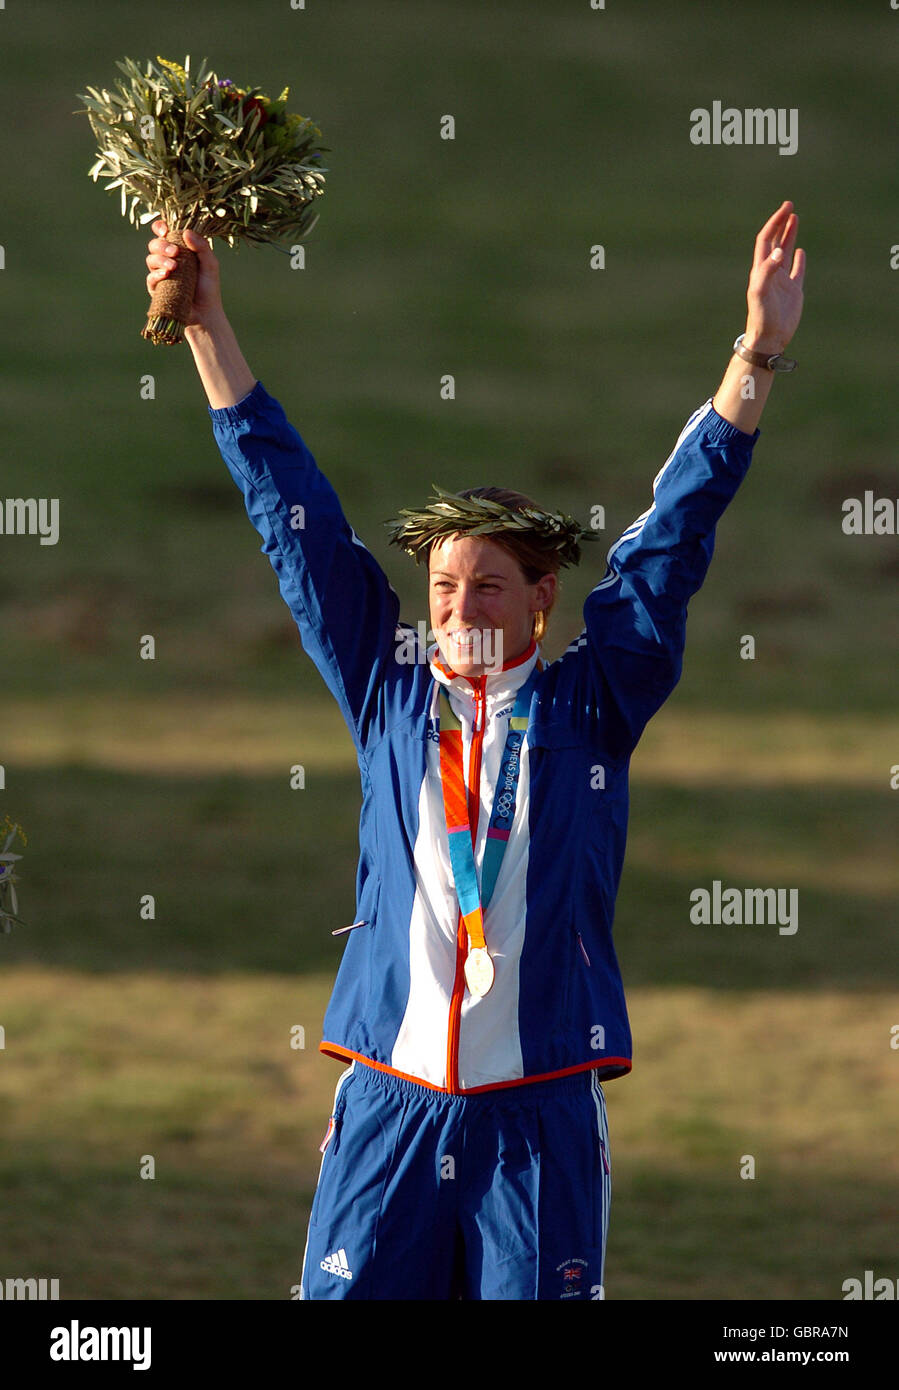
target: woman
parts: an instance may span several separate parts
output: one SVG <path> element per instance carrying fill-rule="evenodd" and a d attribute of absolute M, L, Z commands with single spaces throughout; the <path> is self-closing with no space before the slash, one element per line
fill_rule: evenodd
<path fill-rule="evenodd" d="M 357 748 L 363 790 L 356 913 L 325 1020 L 321 1051 L 350 1063 L 339 1080 L 309 1225 L 301 1297 L 315 1299 L 601 1299 L 610 1194 L 609 1150 L 602 1082 L 630 1071 L 630 1032 L 611 930 L 626 835 L 628 761 L 647 721 L 673 689 L 680 674 L 687 602 L 702 583 L 712 555 L 715 525 L 748 469 L 762 408 L 801 314 L 805 253 L 794 249 L 798 220 L 786 201 L 756 237 L 746 324 L 716 395 L 692 414 L 654 484 L 654 501 L 611 548 L 605 576 L 586 598 L 584 631 L 555 663 L 544 664 L 539 645 L 562 567 L 578 561 L 581 527 L 517 494 L 490 489 L 439 498 L 394 522 L 391 540 L 428 563 L 432 646 L 399 620 L 397 594 L 344 517 L 336 495 L 278 405 L 252 375 L 223 312 L 216 259 L 202 238 L 186 234 L 201 263 L 188 339 L 210 406 L 216 439 L 259 533 L 309 653 L 341 708 Z M 147 259 L 150 291 L 178 257 L 158 221 Z"/>

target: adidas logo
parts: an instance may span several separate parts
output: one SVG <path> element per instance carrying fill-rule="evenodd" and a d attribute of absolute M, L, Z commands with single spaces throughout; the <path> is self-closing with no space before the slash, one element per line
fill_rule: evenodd
<path fill-rule="evenodd" d="M 320 1261 L 320 1269 L 346 1279 L 352 1279 L 353 1275 L 349 1268 L 345 1250 L 342 1248 Z"/>

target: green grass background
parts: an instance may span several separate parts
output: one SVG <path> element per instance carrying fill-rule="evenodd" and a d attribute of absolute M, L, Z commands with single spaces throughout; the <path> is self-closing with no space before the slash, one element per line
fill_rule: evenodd
<path fill-rule="evenodd" d="M 76 93 L 113 80 L 117 58 L 208 56 L 221 73 L 291 96 L 325 131 L 330 175 L 302 273 L 274 250 L 221 251 L 225 301 L 251 366 L 298 426 L 402 598 L 405 619 L 427 619 L 422 572 L 386 545 L 382 521 L 430 490 L 496 481 L 588 518 L 595 503 L 607 509 L 604 538 L 565 579 L 546 648 L 553 658 L 581 628 L 580 607 L 615 536 L 649 504 L 651 483 L 689 412 L 714 392 L 745 317 L 745 285 L 755 230 L 785 196 L 795 201 L 809 264 L 796 374 L 775 383 L 750 474 L 720 526 L 710 580 L 691 605 L 684 679 L 634 757 L 631 831 L 615 926 L 636 1041 L 633 1074 L 607 1086 L 614 1167 L 608 1298 L 839 1298 L 846 1277 L 899 1276 L 897 1139 L 896 859 L 895 536 L 845 537 L 840 502 L 865 491 L 899 499 L 895 365 L 899 201 L 894 174 L 897 16 L 884 4 L 581 3 L 281 3 L 74 7 L 38 1 L 0 12 L 4 190 L 0 400 L 5 428 L 1 495 L 60 498 L 60 544 L 0 537 L 0 809 L 27 829 L 20 909 L 29 925 L 0 940 L 0 1276 L 60 1277 L 63 1297 L 279 1299 L 297 1282 L 321 1136 L 338 1067 L 315 1052 L 339 948 L 329 931 L 352 920 L 359 786 L 350 740 L 307 657 L 215 447 L 188 349 L 152 349 L 141 340 L 145 241 L 87 174 L 95 148 Z M 799 887 L 800 931 L 691 926 L 688 893 L 718 877 L 729 885 Z M 689 111 L 719 99 L 726 105 L 799 108 L 799 152 L 691 145 Z M 156 661 L 138 659 L 141 634 L 155 634 Z M 440 400 L 439 378 L 454 373 L 457 400 Z M 456 140 L 438 139 L 442 114 L 456 116 Z M 588 269 L 593 244 L 605 246 L 606 270 Z M 306 767 L 306 789 L 289 790 L 293 763 Z M 756 636 L 756 660 L 738 657 L 744 633 Z M 155 921 L 138 915 L 144 893 L 156 895 Z M 157 1159 L 152 1183 L 137 1176 L 144 1154 Z M 740 1180 L 742 1155 L 756 1157 L 757 1178 Z M 140 399 L 144 373 L 155 374 L 155 400 Z"/>

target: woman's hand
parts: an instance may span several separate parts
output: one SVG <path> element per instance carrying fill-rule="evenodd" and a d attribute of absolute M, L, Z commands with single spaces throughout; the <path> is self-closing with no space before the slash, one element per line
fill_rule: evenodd
<path fill-rule="evenodd" d="M 747 293 L 748 315 L 744 341 L 745 348 L 769 355 L 782 353 L 795 332 L 801 316 L 803 301 L 802 289 L 806 261 L 804 249 L 794 249 L 799 222 L 791 202 L 785 201 L 763 226 L 757 237 Z M 753 366 L 733 353 L 721 384 L 713 399 L 713 407 L 721 417 L 749 435 L 756 430 L 776 373 L 766 368 Z"/>
<path fill-rule="evenodd" d="M 189 249 L 197 253 L 198 275 L 191 314 L 187 327 L 206 327 L 223 312 L 218 261 L 208 241 L 188 228 L 182 234 Z M 146 278 L 147 289 L 151 296 L 158 283 L 170 275 L 182 250 L 166 239 L 168 228 L 164 219 L 159 219 L 151 225 L 157 237 L 149 242 L 146 262 L 149 272 Z"/>
<path fill-rule="evenodd" d="M 744 345 L 749 349 L 771 354 L 782 352 L 795 332 L 801 316 L 803 303 L 803 284 L 806 260 L 804 249 L 799 248 L 793 253 L 798 227 L 798 218 L 790 201 L 785 201 L 766 223 L 757 236 L 747 295 L 748 314 Z"/>
<path fill-rule="evenodd" d="M 256 379 L 243 356 L 222 305 L 218 262 L 208 242 L 189 228 L 182 233 L 189 249 L 196 252 L 198 263 L 198 276 L 189 320 L 185 328 L 184 337 L 190 348 L 210 405 L 215 409 L 236 405 L 253 389 Z M 162 218 L 151 224 L 158 237 L 149 242 L 146 263 L 149 271 L 146 281 L 148 291 L 151 295 L 158 283 L 170 275 L 181 250 L 166 239 L 167 225 Z"/>

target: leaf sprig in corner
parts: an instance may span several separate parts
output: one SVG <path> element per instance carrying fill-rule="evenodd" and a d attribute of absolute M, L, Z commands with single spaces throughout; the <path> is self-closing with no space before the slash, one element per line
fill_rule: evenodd
<path fill-rule="evenodd" d="M 0 933 L 9 934 L 12 924 L 26 925 L 17 915 L 18 904 L 15 886 L 17 879 L 12 866 L 22 858 L 21 854 L 11 853 L 10 847 L 17 833 L 21 835 L 23 845 L 27 845 L 27 838 L 23 829 L 6 816 L 0 826 L 0 831 L 5 826 L 9 831 L 0 854 Z"/>

